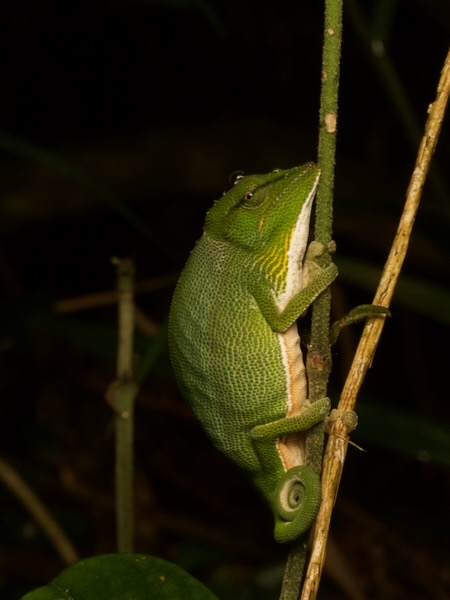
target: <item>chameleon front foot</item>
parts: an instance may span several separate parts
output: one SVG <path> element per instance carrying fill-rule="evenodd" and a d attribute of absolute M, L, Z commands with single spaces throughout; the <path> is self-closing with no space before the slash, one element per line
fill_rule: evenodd
<path fill-rule="evenodd" d="M 274 535 L 276 542 L 285 543 L 291 542 L 305 534 L 310 528 L 317 514 L 321 499 L 321 484 L 319 476 L 308 466 L 296 466 L 287 471 L 278 484 L 275 497 L 275 530 Z"/>

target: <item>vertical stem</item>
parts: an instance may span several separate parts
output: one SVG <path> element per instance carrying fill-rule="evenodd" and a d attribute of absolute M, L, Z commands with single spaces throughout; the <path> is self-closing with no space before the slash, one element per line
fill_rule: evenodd
<path fill-rule="evenodd" d="M 334 173 L 336 146 L 338 99 L 342 30 L 342 0 L 326 0 L 325 7 L 325 16 L 324 39 L 322 61 L 322 79 L 319 118 L 319 133 L 318 160 L 321 170 L 321 176 L 317 193 L 316 208 L 315 239 L 326 245 L 331 239 L 332 220 L 333 212 L 332 208 L 334 187 Z"/>
<path fill-rule="evenodd" d="M 116 502 L 117 552 L 129 553 L 133 551 L 134 527 L 134 514 L 133 491 L 134 476 L 133 469 L 133 409 L 135 393 L 135 386 L 129 385 L 117 389 L 117 393 L 123 396 L 121 403 L 128 405 L 129 408 L 116 415 L 116 455 L 115 460 Z"/>
<path fill-rule="evenodd" d="M 322 80 L 319 119 L 319 135 L 318 160 L 321 170 L 321 177 L 318 188 L 316 204 L 315 239 L 323 244 L 326 250 L 322 258 L 322 266 L 327 266 L 331 261 L 328 248 L 332 238 L 332 228 L 334 181 L 339 81 L 342 31 L 342 0 L 326 0 L 325 13 L 324 40 L 322 62 Z M 307 369 L 310 401 L 314 401 L 326 395 L 328 379 L 331 371 L 331 355 L 329 341 L 329 331 L 331 292 L 327 289 L 312 306 L 311 342 L 307 358 Z M 319 426 L 307 439 L 307 460 L 315 470 L 320 471 L 321 467 L 323 444 L 323 434 Z"/>
<path fill-rule="evenodd" d="M 116 445 L 115 468 L 116 503 L 117 541 L 118 552 L 133 552 L 134 524 L 133 495 L 133 421 L 134 403 L 137 392 L 137 386 L 133 378 L 133 341 L 134 319 L 133 289 L 134 277 L 134 267 L 132 262 L 128 260 L 119 260 L 117 264 L 117 280 L 119 323 L 119 333 L 117 363 L 117 379 L 109 388 L 107 396 L 115 411 Z"/>
<path fill-rule="evenodd" d="M 322 81 L 320 107 L 318 161 L 321 168 L 321 174 L 316 203 L 315 239 L 323 244 L 326 250 L 321 260 L 321 266 L 327 266 L 331 261 L 328 250 L 328 245 L 331 240 L 332 208 L 334 185 L 334 173 L 340 56 L 342 25 L 342 0 L 326 0 L 325 7 L 324 40 L 322 62 Z M 329 374 L 331 369 L 331 356 L 329 344 L 329 322 L 331 295 L 327 289 L 315 302 L 313 306 L 311 330 L 311 343 L 307 358 L 307 366 L 309 399 L 313 401 L 325 396 Z M 292 547 L 287 562 L 280 600 L 295 600 L 299 597 L 306 560 L 306 542 L 302 538 Z M 306 446 L 307 462 L 315 471 L 320 472 L 323 448 L 323 436 L 322 427 L 318 426 L 311 431 L 307 438 Z"/>

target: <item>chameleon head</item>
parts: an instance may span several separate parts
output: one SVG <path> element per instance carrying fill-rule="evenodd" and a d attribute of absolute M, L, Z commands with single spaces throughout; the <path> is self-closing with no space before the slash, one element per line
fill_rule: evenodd
<path fill-rule="evenodd" d="M 311 207 L 320 176 L 320 170 L 313 162 L 286 170 L 278 170 L 266 175 L 254 175 L 237 178 L 233 188 L 223 195 L 214 205 L 207 214 L 205 225 L 206 234 L 219 241 L 228 242 L 250 253 L 256 266 L 280 293 L 286 292 L 291 282 L 300 282 L 299 273 L 306 249 L 308 238 Z"/>
<path fill-rule="evenodd" d="M 320 174 L 320 169 L 312 162 L 286 170 L 276 170 L 269 174 L 261 175 L 240 176 L 236 180 L 233 187 L 216 202 L 207 214 L 205 225 L 206 232 L 216 239 L 229 240 L 246 248 L 256 248 L 268 242 L 271 238 L 286 234 L 288 222 L 290 233 L 294 230 L 299 219 L 309 224 L 310 211 Z"/>

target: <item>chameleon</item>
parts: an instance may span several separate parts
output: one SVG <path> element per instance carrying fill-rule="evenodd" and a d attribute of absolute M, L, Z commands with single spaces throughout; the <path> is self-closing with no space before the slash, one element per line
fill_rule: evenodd
<path fill-rule="evenodd" d="M 174 373 L 180 389 L 214 445 L 240 467 L 247 471 L 273 512 L 275 541 L 282 543 L 292 542 L 307 532 L 315 519 L 321 501 L 320 476 L 306 464 L 305 441 L 308 430 L 323 421 L 330 411 L 330 399 L 322 398 L 312 403 L 307 399 L 307 381 L 296 321 L 337 276 L 337 268 L 333 263 L 322 269 L 316 261 L 322 244 L 312 241 L 307 250 L 312 205 L 320 176 L 320 168 L 312 162 L 301 166 L 260 175 L 238 176 L 232 188 L 217 201 L 207 213 L 202 236 L 195 245 L 180 276 L 173 295 L 168 322 L 169 350 Z"/>

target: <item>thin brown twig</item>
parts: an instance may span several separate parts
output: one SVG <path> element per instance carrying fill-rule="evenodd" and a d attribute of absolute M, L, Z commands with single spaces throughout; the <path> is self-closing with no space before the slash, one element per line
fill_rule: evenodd
<path fill-rule="evenodd" d="M 8 462 L 0 457 L 0 479 L 14 496 L 26 509 L 32 516 L 36 522 L 51 542 L 63 562 L 68 565 L 75 563 L 79 560 L 78 554 L 74 546 L 53 516 L 34 491 Z"/>
<path fill-rule="evenodd" d="M 415 166 L 408 189 L 404 208 L 395 238 L 373 301 L 374 305 L 389 307 L 406 253 L 422 191 L 439 135 L 450 91 L 450 49 L 446 58 L 437 90 L 436 100 L 429 108 L 425 132 L 420 145 Z M 317 593 L 325 557 L 326 545 L 331 516 L 343 468 L 348 442 L 348 428 L 342 419 L 337 419 L 330 434 L 325 456 L 322 479 L 322 488 L 323 498 L 317 519 L 313 540 L 311 556 L 302 593 L 301 600 L 315 600 Z M 348 376 L 342 392 L 338 407 L 339 414 L 354 410 L 358 393 L 364 378 L 372 362 L 384 324 L 384 318 L 370 318 L 366 324 Z"/>
<path fill-rule="evenodd" d="M 115 304 L 118 302 L 117 290 L 107 290 L 105 291 L 97 292 L 80 296 L 62 299 L 55 302 L 52 307 L 54 311 L 59 314 L 79 312 Z M 135 295 L 161 289 L 173 285 L 179 277 L 179 272 L 163 275 L 139 282 L 135 283 L 134 293 Z"/>

